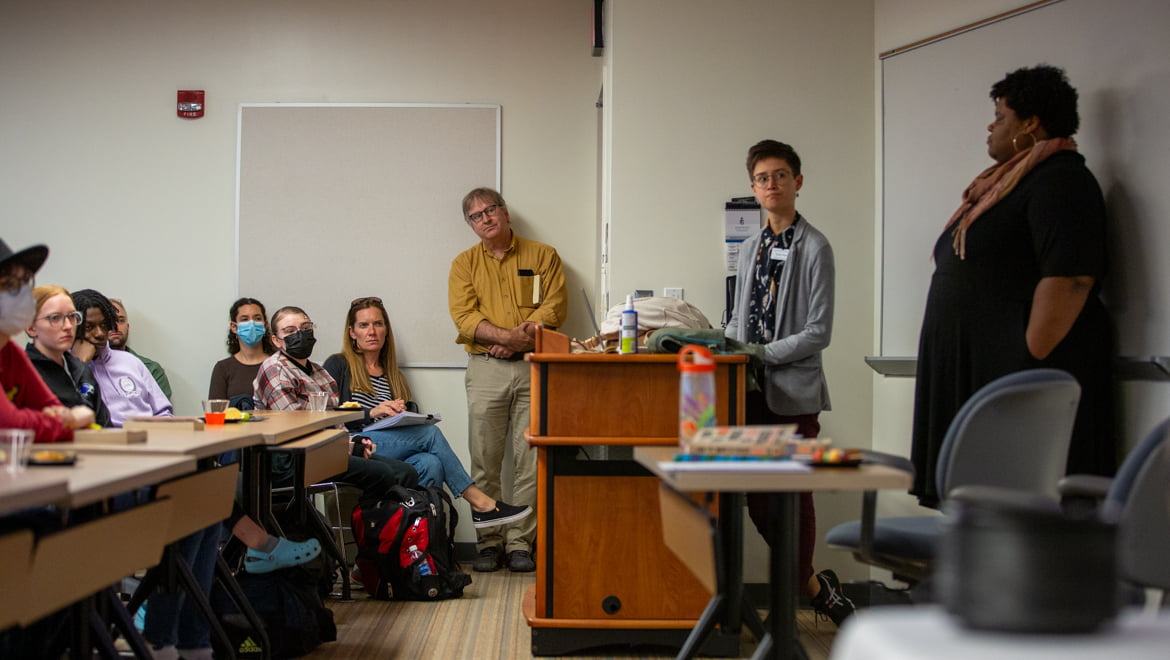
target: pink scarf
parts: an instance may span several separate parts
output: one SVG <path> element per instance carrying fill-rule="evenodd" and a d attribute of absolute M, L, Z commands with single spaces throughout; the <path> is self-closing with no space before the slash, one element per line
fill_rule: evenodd
<path fill-rule="evenodd" d="M 1018 152 L 1006 162 L 991 166 L 978 175 L 962 194 L 962 203 L 947 223 L 947 228 L 959 221 L 952 232 L 954 249 L 961 259 L 965 259 L 965 239 L 968 228 L 988 209 L 1010 194 L 1020 180 L 1036 166 L 1058 151 L 1068 150 L 1077 151 L 1076 142 L 1071 138 L 1054 138 L 1038 142 L 1030 148 Z"/>

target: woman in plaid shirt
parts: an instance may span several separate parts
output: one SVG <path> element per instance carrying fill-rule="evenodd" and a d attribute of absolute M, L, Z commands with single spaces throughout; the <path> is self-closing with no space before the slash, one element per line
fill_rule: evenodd
<path fill-rule="evenodd" d="M 324 368 L 309 360 L 315 343 L 314 325 L 305 311 L 298 307 L 288 306 L 277 310 L 272 317 L 270 325 L 273 343 L 278 350 L 262 363 L 253 385 L 255 402 L 258 409 L 275 410 L 304 410 L 308 408 L 309 392 L 325 392 L 329 394 L 328 407 L 338 406 L 338 386 Z M 362 457 L 350 456 L 347 471 L 325 480 L 349 483 L 363 490 L 366 496 L 378 499 L 387 497 L 392 486 L 399 485 L 414 489 L 418 484 L 418 473 L 406 462 L 369 454 L 368 445 Z M 272 487 L 292 486 L 293 477 L 292 458 L 285 454 L 273 454 L 272 459 Z"/>

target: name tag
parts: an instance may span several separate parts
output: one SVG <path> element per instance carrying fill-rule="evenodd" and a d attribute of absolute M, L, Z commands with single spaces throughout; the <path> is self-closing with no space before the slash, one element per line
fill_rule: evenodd
<path fill-rule="evenodd" d="M 774 247 L 771 251 L 771 259 L 778 261 L 785 262 L 788 258 L 790 250 L 789 248 L 782 248 Z"/>

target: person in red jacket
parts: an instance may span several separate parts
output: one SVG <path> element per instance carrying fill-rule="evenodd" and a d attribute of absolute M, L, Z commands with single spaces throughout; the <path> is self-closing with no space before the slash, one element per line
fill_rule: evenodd
<path fill-rule="evenodd" d="M 34 430 L 36 442 L 72 441 L 73 429 L 85 427 L 95 422 L 93 411 L 84 406 L 64 407 L 43 381 L 25 352 L 11 338 L 31 325 L 35 321 L 36 305 L 32 292 L 34 276 L 48 256 L 48 248 L 40 244 L 14 253 L 4 241 L 0 238 L 0 389 L 4 393 L 0 398 L 0 428 L 17 428 Z"/>

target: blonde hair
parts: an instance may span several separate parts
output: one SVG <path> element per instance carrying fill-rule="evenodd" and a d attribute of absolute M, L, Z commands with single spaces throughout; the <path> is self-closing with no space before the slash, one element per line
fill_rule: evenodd
<path fill-rule="evenodd" d="M 364 356 L 356 347 L 355 342 L 350 336 L 350 331 L 356 322 L 356 314 L 362 310 L 372 308 L 379 310 L 386 327 L 386 339 L 380 351 L 378 360 L 391 389 L 392 395 L 409 402 L 411 396 L 409 387 L 398 367 L 393 333 L 387 311 L 381 301 L 375 298 L 361 298 L 354 301 L 350 306 L 346 319 L 341 353 L 345 358 L 350 370 L 350 390 L 374 394 L 372 382 L 365 366 Z"/>
<path fill-rule="evenodd" d="M 71 298 L 70 292 L 61 286 L 55 285 L 42 285 L 34 288 L 33 295 L 36 302 L 36 313 L 39 314 L 44 304 L 51 298 L 58 295 L 64 295 Z"/>

